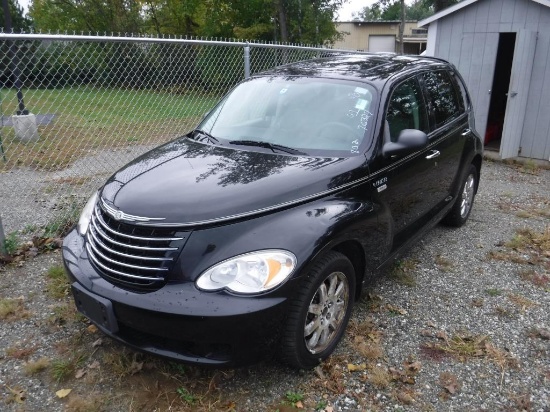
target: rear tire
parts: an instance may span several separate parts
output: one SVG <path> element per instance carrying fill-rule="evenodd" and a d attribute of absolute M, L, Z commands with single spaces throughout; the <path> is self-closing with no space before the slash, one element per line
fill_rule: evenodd
<path fill-rule="evenodd" d="M 290 305 L 288 317 L 282 333 L 279 358 L 284 362 L 297 369 L 309 369 L 314 367 L 333 352 L 344 333 L 352 311 L 356 283 L 354 267 L 347 257 L 340 253 L 331 251 L 317 260 L 301 284 L 297 296 Z"/>
<path fill-rule="evenodd" d="M 462 183 L 458 198 L 456 200 L 452 208 L 442 221 L 445 224 L 449 226 L 458 227 L 462 226 L 467 221 L 472 209 L 478 182 L 477 170 L 474 165 L 470 165 L 467 175 Z"/>

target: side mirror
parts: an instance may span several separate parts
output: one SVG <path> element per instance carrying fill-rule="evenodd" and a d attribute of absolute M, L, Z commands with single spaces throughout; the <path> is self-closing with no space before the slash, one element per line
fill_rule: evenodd
<path fill-rule="evenodd" d="M 393 156 L 403 156 L 426 147 L 428 143 L 428 138 L 425 132 L 414 129 L 403 129 L 400 133 L 396 142 L 388 142 L 384 144 L 382 150 L 383 156 L 387 158 Z"/>

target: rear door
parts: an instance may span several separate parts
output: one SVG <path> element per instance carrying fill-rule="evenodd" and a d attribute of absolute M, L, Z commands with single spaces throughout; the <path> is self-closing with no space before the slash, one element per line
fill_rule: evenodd
<path fill-rule="evenodd" d="M 428 134 L 432 156 L 433 177 L 439 183 L 431 188 L 436 191 L 429 195 L 438 200 L 432 213 L 437 213 L 447 204 L 453 200 L 453 196 L 461 177 L 459 171 L 460 163 L 465 143 L 470 133 L 464 93 L 459 86 L 458 81 L 449 70 L 439 70 L 422 73 L 420 77 L 424 87 L 430 121 L 431 132 Z"/>

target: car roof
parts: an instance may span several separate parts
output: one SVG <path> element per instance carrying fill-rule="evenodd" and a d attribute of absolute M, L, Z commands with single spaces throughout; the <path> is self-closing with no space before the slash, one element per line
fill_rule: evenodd
<path fill-rule="evenodd" d="M 256 76 L 291 76 L 337 78 L 368 81 L 381 88 L 391 78 L 412 70 L 450 67 L 449 63 L 440 59 L 422 56 L 402 55 L 397 55 L 389 53 L 372 53 L 370 54 L 336 54 L 332 56 L 298 62 L 276 67 L 268 71 L 257 74 Z"/>

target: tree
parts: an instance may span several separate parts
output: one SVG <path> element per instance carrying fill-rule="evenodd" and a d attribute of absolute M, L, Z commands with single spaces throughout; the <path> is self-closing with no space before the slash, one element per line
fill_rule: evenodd
<path fill-rule="evenodd" d="M 11 25 L 14 32 L 27 31 L 31 28 L 32 24 L 31 20 L 26 16 L 24 15 L 24 11 L 23 9 L 16 0 L 7 0 L 8 5 L 11 18 Z M 4 8 L 0 6 L 0 25 L 5 28 L 5 23 Z"/>
<path fill-rule="evenodd" d="M 401 0 L 379 0 L 370 7 L 366 7 L 353 15 L 364 21 L 389 20 L 400 20 L 401 12 Z M 405 5 L 405 15 L 407 20 L 421 20 L 430 16 L 437 12 L 458 2 L 458 0 L 415 0 L 411 5 Z"/>
<path fill-rule="evenodd" d="M 29 9 L 29 13 L 37 29 L 47 31 L 75 31 L 136 33 L 140 33 L 140 7 L 136 0 L 33 0 Z"/>

